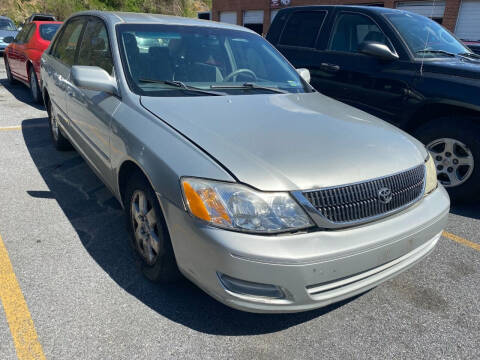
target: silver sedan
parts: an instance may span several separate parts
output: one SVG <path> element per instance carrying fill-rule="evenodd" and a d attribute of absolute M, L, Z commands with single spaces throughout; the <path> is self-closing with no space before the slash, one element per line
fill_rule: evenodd
<path fill-rule="evenodd" d="M 317 93 L 309 84 L 309 70 L 296 70 L 264 39 L 246 28 L 212 22 L 163 16 L 119 13 L 85 12 L 76 14 L 67 20 L 42 58 L 41 64 L 43 96 L 48 110 L 53 141 L 58 150 L 76 149 L 117 198 L 126 211 L 133 247 L 141 260 L 143 275 L 154 281 L 172 281 L 182 274 L 215 298 L 231 307 L 254 312 L 294 312 L 316 308 L 359 294 L 404 271 L 428 254 L 435 246 L 446 222 L 449 209 L 449 197 L 437 182 L 434 163 L 425 148 L 413 138 L 381 120 Z"/>

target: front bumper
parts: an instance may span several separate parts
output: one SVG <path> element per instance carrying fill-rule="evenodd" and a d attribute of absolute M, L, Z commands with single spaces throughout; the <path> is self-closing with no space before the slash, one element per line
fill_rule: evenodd
<path fill-rule="evenodd" d="M 402 212 L 378 221 L 349 229 L 269 236 L 254 235 L 222 230 L 208 226 L 192 217 L 165 199 L 160 198 L 170 233 L 178 265 L 183 274 L 206 292 L 221 302 L 231 307 L 250 312 L 298 312 L 325 306 L 364 292 L 408 269 L 428 254 L 435 246 L 447 221 L 449 209 L 449 198 L 442 186 L 434 192 Z M 277 299 L 240 294 L 227 290 L 219 280 L 219 274 L 224 274 L 232 278 L 255 283 L 275 285 L 286 293 L 285 298 Z"/>

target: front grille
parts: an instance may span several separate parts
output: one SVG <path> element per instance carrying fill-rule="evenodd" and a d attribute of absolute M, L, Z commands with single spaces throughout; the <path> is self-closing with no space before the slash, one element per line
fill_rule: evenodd
<path fill-rule="evenodd" d="M 373 217 L 378 217 L 403 208 L 419 199 L 423 193 L 425 173 L 425 166 L 421 165 L 414 168 L 398 174 L 361 183 L 319 190 L 303 192 L 304 197 L 317 209 L 317 211 L 331 222 L 336 223 L 352 223 L 361 222 Z M 387 188 L 391 190 L 391 201 L 385 204 L 379 200 L 379 191 L 383 188 Z"/>

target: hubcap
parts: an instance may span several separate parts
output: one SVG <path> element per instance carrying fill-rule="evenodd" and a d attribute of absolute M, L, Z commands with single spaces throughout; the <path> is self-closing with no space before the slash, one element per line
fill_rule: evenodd
<path fill-rule="evenodd" d="M 159 255 L 160 249 L 160 236 L 157 217 L 153 206 L 144 192 L 140 190 L 136 190 L 132 196 L 131 205 L 131 219 L 133 227 L 136 246 L 140 254 L 146 262 L 150 265 L 154 264 Z"/>
<path fill-rule="evenodd" d="M 438 180 L 446 187 L 452 187 L 461 185 L 469 179 L 473 171 L 474 165 L 474 158 L 471 152 L 466 145 L 456 139 L 448 138 L 442 138 L 433 141 L 427 145 L 427 148 L 431 154 L 437 168 Z"/>

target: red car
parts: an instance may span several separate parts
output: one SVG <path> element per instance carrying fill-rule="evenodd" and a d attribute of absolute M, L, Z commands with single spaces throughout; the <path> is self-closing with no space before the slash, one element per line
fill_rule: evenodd
<path fill-rule="evenodd" d="M 42 100 L 40 89 L 40 59 L 62 22 L 52 21 L 35 21 L 26 25 L 18 34 L 10 45 L 5 49 L 4 58 L 8 80 L 13 83 L 17 80 L 24 83 L 30 87 L 32 95 L 34 101 L 38 103 Z"/>

